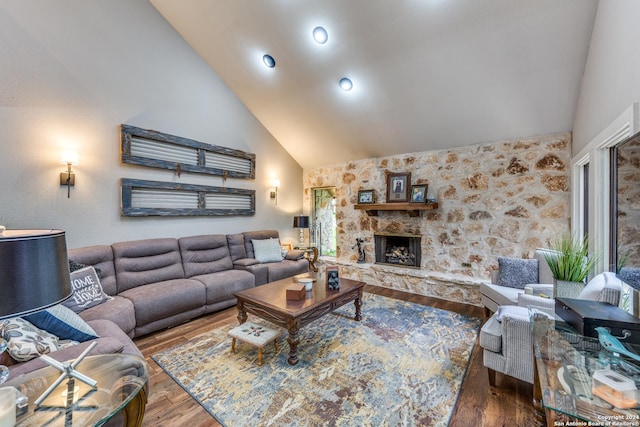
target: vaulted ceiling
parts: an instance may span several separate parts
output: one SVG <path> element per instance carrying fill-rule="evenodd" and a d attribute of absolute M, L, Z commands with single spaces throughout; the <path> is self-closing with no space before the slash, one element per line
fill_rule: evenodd
<path fill-rule="evenodd" d="M 425 151 L 571 130 L 598 0 L 179 0 L 149 0 L 304 169 L 351 160 L 420 151 Z M 322 25 L 330 35 L 327 44 L 318 44 L 312 39 L 312 29 Z M 348 92 L 340 89 L 337 82 L 344 76 L 352 79 L 354 87 Z M 261 60 L 265 53 L 274 57 L 277 66 L 268 69 Z"/>

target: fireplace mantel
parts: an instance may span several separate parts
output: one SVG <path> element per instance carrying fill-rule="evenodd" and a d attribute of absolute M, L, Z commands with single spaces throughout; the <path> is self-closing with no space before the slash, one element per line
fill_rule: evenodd
<path fill-rule="evenodd" d="M 432 210 L 438 208 L 438 203 L 379 203 L 375 204 L 358 204 L 354 205 L 354 208 L 360 210 L 365 210 L 369 216 L 378 216 L 378 211 L 406 211 L 411 217 L 415 217 L 419 216 L 420 212 L 424 210 Z"/>

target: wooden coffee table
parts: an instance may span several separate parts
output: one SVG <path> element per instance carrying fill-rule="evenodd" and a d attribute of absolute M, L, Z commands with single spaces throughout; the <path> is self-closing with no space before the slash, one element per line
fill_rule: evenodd
<path fill-rule="evenodd" d="M 292 365 L 298 364 L 297 350 L 300 328 L 346 304 L 353 301 L 355 306 L 355 321 L 361 321 L 362 294 L 365 283 L 349 279 L 340 278 L 340 290 L 328 290 L 324 275 L 310 273 L 285 279 L 238 292 L 233 295 L 237 298 L 238 319 L 241 324 L 247 320 L 247 313 L 253 314 L 288 330 L 289 357 L 287 362 Z M 308 292 L 306 298 L 298 301 L 286 299 L 286 288 L 302 277 L 312 277 L 317 279 L 313 285 L 313 290 Z"/>

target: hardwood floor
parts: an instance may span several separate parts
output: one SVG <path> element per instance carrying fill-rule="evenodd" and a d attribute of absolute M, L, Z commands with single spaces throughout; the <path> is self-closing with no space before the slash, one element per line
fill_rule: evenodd
<path fill-rule="evenodd" d="M 158 366 L 150 357 L 154 353 L 170 348 L 226 323 L 237 322 L 235 307 L 199 318 L 182 325 L 141 338 L 135 341 L 149 363 L 150 393 L 143 423 L 144 427 L 161 426 L 165 427 L 178 426 L 199 427 L 220 425 L 193 399 Z M 449 425 L 453 427 L 468 427 L 472 426 L 495 427 L 501 426 L 516 427 L 533 426 L 532 386 L 513 378 L 496 374 L 497 387 L 489 387 L 487 373 L 482 363 L 482 352 L 477 342 Z M 367 285 L 364 291 L 447 310 L 474 317 L 483 317 L 482 308 L 454 302 Z"/>

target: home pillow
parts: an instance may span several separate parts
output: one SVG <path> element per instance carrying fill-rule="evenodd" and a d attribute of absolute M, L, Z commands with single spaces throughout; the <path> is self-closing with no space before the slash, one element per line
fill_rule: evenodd
<path fill-rule="evenodd" d="M 499 267 L 498 278 L 498 285 L 521 289 L 527 284 L 538 283 L 538 259 L 525 259 L 515 258 L 499 257 L 498 260 Z"/>
<path fill-rule="evenodd" d="M 19 317 L 6 320 L 2 332 L 2 336 L 7 342 L 7 350 L 11 357 L 18 362 L 25 362 L 38 357 L 43 354 L 47 354 L 69 345 L 77 344 L 77 342 L 69 342 L 64 345 L 60 342 L 56 336 L 38 328 L 29 322 Z"/>
<path fill-rule="evenodd" d="M 104 293 L 97 273 L 94 267 L 90 266 L 75 271 L 70 274 L 73 293 L 71 297 L 62 303 L 62 304 L 76 313 L 79 313 L 84 310 L 102 303 L 113 298 Z"/>
<path fill-rule="evenodd" d="M 253 247 L 254 251 L 254 257 L 262 263 L 279 262 L 283 259 L 282 255 L 281 250 L 279 239 L 272 239 L 256 240 L 252 240 Z"/>
<path fill-rule="evenodd" d="M 82 342 L 98 338 L 96 332 L 78 315 L 70 309 L 62 305 L 57 305 L 48 309 L 40 311 L 24 317 L 23 318 L 31 323 L 35 326 L 48 332 L 64 340 L 72 340 Z"/>

